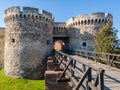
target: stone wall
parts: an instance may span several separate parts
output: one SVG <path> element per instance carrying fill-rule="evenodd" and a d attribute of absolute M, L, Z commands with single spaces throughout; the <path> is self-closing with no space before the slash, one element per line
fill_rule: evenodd
<path fill-rule="evenodd" d="M 55 22 L 54 24 L 53 35 L 56 36 L 54 35 L 58 36 L 56 35 L 61 36 L 67 36 L 67 34 L 66 23 L 64 22 Z"/>
<path fill-rule="evenodd" d="M 4 52 L 5 40 L 5 28 L 0 28 L 0 68 L 3 68 L 4 64 Z"/>
<path fill-rule="evenodd" d="M 85 14 L 84 14 L 70 18 L 66 23 L 67 33 L 69 38 L 69 42 L 68 44 L 70 49 L 84 50 L 93 51 L 94 40 L 93 38 L 96 33 L 97 32 L 98 32 L 100 27 L 102 27 L 109 21 L 113 22 L 111 21 L 113 21 L 112 15 L 105 13 L 92 13 L 91 16 L 89 16 Z"/>
<path fill-rule="evenodd" d="M 109 21 L 113 22 L 113 18 L 111 14 L 105 13 L 101 13 L 99 12 L 93 13 L 89 16 L 85 14 L 80 15 L 70 18 L 68 21 L 64 22 L 54 22 L 54 16 L 50 12 L 43 10 L 40 13 L 37 8 L 27 7 L 23 7 L 23 11 L 20 10 L 20 7 L 12 7 L 5 10 L 4 20 L 6 25 L 5 38 L 5 55 L 4 52 L 4 32 L 3 28 L 0 32 L 0 44 L 1 42 L 0 46 L 0 55 L 1 57 L 0 62 L 0 66 L 2 66 L 3 68 L 3 57 L 5 57 L 4 63 L 4 68 L 5 74 L 6 75 L 13 77 L 18 77 L 36 79 L 42 78 L 44 74 L 44 72 L 46 68 L 46 58 L 51 54 L 53 46 L 53 40 L 54 38 L 54 42 L 62 40 L 64 43 L 65 50 L 67 49 L 88 50 L 92 51 L 93 49 L 94 40 L 93 38 L 97 31 L 98 32 L 99 28 L 103 26 Z"/>
<path fill-rule="evenodd" d="M 52 50 L 53 40 L 52 38 L 53 34 L 52 35 L 53 25 L 54 19 L 48 16 L 38 13 L 38 9 L 34 8 L 26 7 L 23 8 L 23 11 L 21 11 L 20 12 L 19 7 L 12 7 L 14 8 L 9 8 L 9 9 L 5 11 L 5 22 L 6 26 L 5 47 L 5 60 L 4 64 L 5 68 L 4 70 L 5 75 L 7 75 L 13 77 L 20 77 L 25 78 L 36 79 L 43 78 L 44 72 L 46 68 L 46 58 L 51 54 Z M 16 8 L 18 9 L 15 9 Z M 13 12 L 15 13 L 12 13 Z"/>

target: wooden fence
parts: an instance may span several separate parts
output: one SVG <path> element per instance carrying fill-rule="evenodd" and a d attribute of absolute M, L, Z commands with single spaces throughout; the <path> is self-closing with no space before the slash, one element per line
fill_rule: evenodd
<path fill-rule="evenodd" d="M 106 64 L 110 66 L 114 66 L 115 67 L 120 68 L 120 54 L 115 54 L 105 53 L 101 53 L 88 51 L 78 50 L 74 50 L 73 53 L 74 51 L 73 55 L 74 54 L 87 59 L 97 61 L 95 62 L 100 62 L 104 64 Z"/>
<path fill-rule="evenodd" d="M 63 73 L 58 77 L 57 81 L 60 83 L 65 82 L 69 82 L 69 83 L 72 88 L 72 90 L 82 90 L 80 89 L 85 90 L 104 90 L 104 70 L 100 68 L 94 67 L 91 65 L 89 65 L 84 62 L 80 60 L 74 59 L 69 55 L 61 52 L 59 51 L 55 51 L 55 61 L 59 62 L 58 63 L 58 66 L 55 66 L 57 67 L 53 70 L 57 70 L 57 68 L 59 68 L 59 67 L 63 69 Z M 81 55 L 79 51 L 79 54 L 78 52 L 76 53 Z M 86 57 L 89 58 L 91 57 Z M 83 57 L 83 54 L 82 55 Z"/>

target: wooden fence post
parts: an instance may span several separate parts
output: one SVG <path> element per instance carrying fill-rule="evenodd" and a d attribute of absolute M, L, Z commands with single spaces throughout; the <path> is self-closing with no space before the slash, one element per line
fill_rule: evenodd
<path fill-rule="evenodd" d="M 104 90 L 104 73 L 105 71 L 101 69 L 99 71 L 99 86 L 100 90 Z"/>

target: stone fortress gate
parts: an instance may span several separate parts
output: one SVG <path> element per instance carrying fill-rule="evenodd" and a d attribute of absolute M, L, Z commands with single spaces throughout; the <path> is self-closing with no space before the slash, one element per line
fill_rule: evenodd
<path fill-rule="evenodd" d="M 50 12 L 43 10 L 40 13 L 37 8 L 27 7 L 23 7 L 23 10 L 20 9 L 20 7 L 12 7 L 5 10 L 4 20 L 6 25 L 5 29 L 5 33 L 4 32 L 3 36 L 5 35 L 5 45 L 4 58 L 4 71 L 5 75 L 11 76 L 11 77 L 37 79 L 42 78 L 44 74 L 44 72 L 46 68 L 46 59 L 52 52 L 53 48 L 58 49 L 63 51 L 68 49 L 89 50 L 93 51 L 93 46 L 94 42 L 93 38 L 95 34 L 99 29 L 99 28 L 103 26 L 109 21 L 113 21 L 112 15 L 111 14 L 98 12 L 96 13 L 92 13 L 91 16 L 86 16 L 88 15 L 84 14 L 70 18 L 65 22 L 55 22 L 54 20 L 54 16 Z M 56 41 L 60 46 L 59 48 L 56 43 Z"/>

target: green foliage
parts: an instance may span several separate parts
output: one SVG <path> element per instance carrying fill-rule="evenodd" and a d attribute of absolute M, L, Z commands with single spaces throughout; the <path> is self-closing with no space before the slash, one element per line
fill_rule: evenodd
<path fill-rule="evenodd" d="M 112 28 L 112 23 L 111 22 L 107 22 L 109 23 L 105 23 L 107 24 L 101 28 L 100 28 L 99 32 L 96 33 L 95 40 L 94 51 L 96 52 L 105 53 L 109 53 L 120 54 L 120 41 L 117 37 L 116 34 L 117 36 L 117 30 L 114 28 Z M 102 58 L 98 61 L 105 64 L 107 64 L 107 56 L 103 54 L 102 54 L 98 57 Z M 120 67 L 119 64 L 112 63 L 112 66 L 120 68 L 118 67 Z M 120 62 L 120 57 L 116 58 L 115 56 L 114 59 L 114 60 Z"/>
<path fill-rule="evenodd" d="M 3 70 L 0 70 L 0 90 L 45 90 L 44 80 L 35 80 L 21 79 L 17 79 L 8 77 L 3 75 Z"/>
<path fill-rule="evenodd" d="M 101 28 L 100 28 L 99 32 L 96 33 L 95 40 L 94 51 L 96 52 L 111 53 L 120 53 L 120 48 L 117 47 L 119 47 L 118 42 L 119 41 L 116 36 L 116 31 L 118 31 L 114 28 L 112 28 L 112 23 L 111 22 L 107 22 L 109 23 L 105 23 L 107 24 Z"/>

